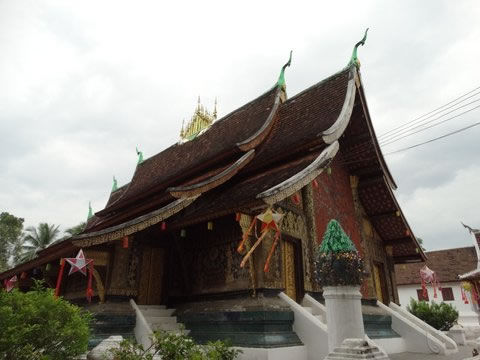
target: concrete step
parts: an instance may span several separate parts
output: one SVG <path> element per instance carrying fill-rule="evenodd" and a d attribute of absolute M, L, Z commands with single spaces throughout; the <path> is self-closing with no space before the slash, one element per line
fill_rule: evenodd
<path fill-rule="evenodd" d="M 133 332 L 129 332 L 127 333 L 119 333 L 111 334 L 113 333 L 103 334 L 95 334 L 91 336 L 88 342 L 88 349 L 90 350 L 94 348 L 96 346 L 102 341 L 108 338 L 113 335 L 119 335 L 123 337 L 123 339 L 135 340 L 135 336 Z"/>
<path fill-rule="evenodd" d="M 394 354 L 401 353 L 407 351 L 407 348 L 406 343 L 404 339 L 400 337 L 395 337 L 397 338 L 386 338 L 372 339 L 375 344 L 381 348 L 388 354 Z"/>
<path fill-rule="evenodd" d="M 192 332 L 191 335 L 194 339 L 200 343 L 206 343 L 210 341 L 223 340 L 229 340 L 237 346 L 251 347 L 249 345 L 253 343 L 258 343 L 262 345 L 255 347 L 272 348 L 294 346 L 299 346 L 303 345 L 297 335 L 293 332 L 271 332 L 267 333 L 245 332 L 215 332 L 205 331 L 203 332 Z"/>
<path fill-rule="evenodd" d="M 168 317 L 172 315 L 175 311 L 177 309 L 144 309 L 146 310 L 141 310 L 142 313 L 145 318 L 150 317 Z"/>
<path fill-rule="evenodd" d="M 152 316 L 154 317 L 147 317 L 145 318 L 148 323 L 156 324 L 157 323 L 177 323 L 177 318 L 176 316 L 162 317 Z"/>
<path fill-rule="evenodd" d="M 176 330 L 180 331 L 182 328 L 182 326 L 180 324 L 176 323 L 157 323 L 151 324 L 152 323 L 149 324 L 152 330 L 162 330 L 167 331 Z"/>
<path fill-rule="evenodd" d="M 152 309 L 166 309 L 166 306 L 164 305 L 137 305 L 139 309 L 143 311 L 143 310 Z"/>
<path fill-rule="evenodd" d="M 313 311 L 311 307 L 307 307 L 303 306 L 303 309 L 310 313 L 311 314 L 313 314 Z"/>

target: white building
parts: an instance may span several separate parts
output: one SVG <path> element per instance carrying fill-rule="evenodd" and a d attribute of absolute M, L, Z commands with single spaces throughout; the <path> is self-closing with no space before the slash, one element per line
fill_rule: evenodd
<path fill-rule="evenodd" d="M 460 276 L 477 268 L 478 256 L 476 247 L 472 246 L 468 247 L 458 248 L 426 252 L 427 259 L 427 263 L 417 263 L 396 265 L 395 269 L 400 305 L 402 307 L 406 309 L 412 299 L 439 303 L 443 302 L 451 304 L 455 306 L 459 312 L 459 318 L 458 323 L 466 327 L 480 327 L 479 317 L 480 313 L 472 292 L 465 291 L 468 303 L 465 302 L 462 292 Z M 424 299 L 420 275 L 420 269 L 426 265 L 437 274 L 441 289 L 437 289 L 437 298 L 434 297 L 434 289 L 431 284 L 427 284 L 427 295 Z M 471 285 L 475 286 L 473 282 Z"/>

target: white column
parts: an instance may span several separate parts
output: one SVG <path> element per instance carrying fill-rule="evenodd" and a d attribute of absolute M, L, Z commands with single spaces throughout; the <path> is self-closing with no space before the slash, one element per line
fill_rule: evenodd
<path fill-rule="evenodd" d="M 362 296 L 359 290 L 361 286 L 328 286 L 324 288 L 323 295 L 325 302 L 327 313 L 328 335 L 329 352 L 340 346 L 344 340 L 354 338 L 361 339 L 365 338 L 361 301 Z"/>

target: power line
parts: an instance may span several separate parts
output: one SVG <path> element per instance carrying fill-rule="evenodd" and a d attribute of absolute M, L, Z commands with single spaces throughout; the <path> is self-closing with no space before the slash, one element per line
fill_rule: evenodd
<path fill-rule="evenodd" d="M 424 118 L 424 117 L 429 115 L 449 105 L 479 89 L 480 89 L 480 85 L 474 89 L 466 93 L 447 103 L 433 110 L 414 119 L 408 122 L 388 131 L 378 136 L 380 137 L 378 138 L 386 136 L 385 135 L 390 133 L 411 123 L 417 120 Z"/>
<path fill-rule="evenodd" d="M 401 149 L 397 150 L 384 154 L 384 156 L 386 156 L 397 153 L 401 152 L 427 144 L 447 137 L 467 130 L 476 126 L 480 125 L 480 122 L 478 122 L 473 124 L 455 131 L 446 134 L 429 140 L 424 142 L 420 143 Z"/>
<path fill-rule="evenodd" d="M 427 120 L 453 107 L 458 105 L 474 96 L 480 94 L 480 92 L 475 94 L 462 100 L 462 101 L 452 105 L 421 120 L 411 124 L 400 130 L 394 132 L 384 137 L 380 142 L 390 141 L 389 138 L 393 138 L 398 135 L 401 135 L 411 130 L 422 126 L 430 123 L 438 119 L 454 112 L 470 105 L 479 101 L 480 101 L 480 98 L 474 100 L 468 103 L 458 107 L 435 118 L 429 121 L 425 122 Z"/>
<path fill-rule="evenodd" d="M 476 126 L 480 125 L 480 122 L 478 122 L 468 126 L 446 134 L 429 140 L 424 142 L 420 143 L 404 148 L 387 153 L 381 155 L 386 156 L 405 151 L 414 148 L 445 138 L 467 130 Z M 377 156 L 373 157 L 370 157 L 353 160 L 352 157 L 344 157 L 340 162 L 340 164 L 344 164 L 346 165 L 363 162 L 373 160 L 379 160 Z M 364 151 L 359 154 L 365 153 L 367 152 Z M 357 153 L 353 155 L 360 155 Z M 350 160 L 347 159 L 350 158 Z"/>
<path fill-rule="evenodd" d="M 414 134 L 427 130 L 443 123 L 459 117 L 476 109 L 480 108 L 480 105 L 465 111 L 459 114 L 457 114 L 449 118 L 437 123 L 421 129 L 409 134 L 400 134 L 390 139 L 383 142 L 379 142 L 379 146 L 385 146 L 400 140 Z M 359 154 L 370 151 L 372 144 L 368 143 L 364 143 L 366 144 L 362 144 L 355 149 L 357 152 L 347 157 L 354 157 Z M 423 124 L 423 126 L 433 122 L 448 114 L 446 113 L 439 117 L 432 120 L 427 123 Z M 464 107 L 474 102 L 472 102 L 461 107 Z M 461 109 L 460 107 L 455 110 Z M 449 112 L 450 113 L 454 111 Z M 416 126 L 419 127 L 421 126 Z"/>
<path fill-rule="evenodd" d="M 414 133 L 409 133 L 405 135 L 394 138 L 386 142 L 382 143 L 379 144 L 382 146 L 386 146 L 418 133 L 434 127 L 446 122 L 454 119 L 472 111 L 476 109 L 480 108 L 480 105 L 465 111 L 461 113 L 446 119 L 439 122 L 426 127 L 413 132 Z"/>

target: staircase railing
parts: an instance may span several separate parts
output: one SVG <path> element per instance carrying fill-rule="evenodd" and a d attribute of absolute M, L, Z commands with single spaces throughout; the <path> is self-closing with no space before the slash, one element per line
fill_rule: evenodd
<path fill-rule="evenodd" d="M 294 313 L 294 318 L 293 329 L 307 348 L 307 356 L 308 360 L 321 359 L 325 358 L 328 354 L 328 339 L 327 326 L 321 321 L 285 294 L 282 292 L 278 296 L 286 302 Z"/>
<path fill-rule="evenodd" d="M 396 311 L 400 313 L 418 326 L 430 332 L 432 336 L 433 336 L 444 343 L 447 349 L 452 350 L 456 352 L 458 349 L 457 345 L 454 340 L 442 332 L 434 328 L 428 324 L 401 307 L 394 303 L 389 303 L 389 307 Z"/>
<path fill-rule="evenodd" d="M 454 341 L 447 336 L 406 311 L 394 303 L 390 303 L 388 307 L 377 300 L 377 305 L 392 317 L 392 329 L 404 338 L 407 347 L 407 351 L 425 353 L 432 353 L 443 354 L 454 353 L 458 351 L 457 346 Z"/>
<path fill-rule="evenodd" d="M 308 294 L 305 294 L 304 298 L 302 302 L 303 306 L 311 307 L 314 315 L 318 315 L 321 316 L 321 321 L 325 324 L 327 324 L 327 318 L 326 307 Z"/>
<path fill-rule="evenodd" d="M 152 344 L 152 340 L 153 332 L 140 309 L 134 300 L 130 298 L 130 303 L 136 314 L 136 325 L 134 329 L 134 333 L 136 338 L 137 343 L 142 344 L 145 349 L 149 348 Z"/>

